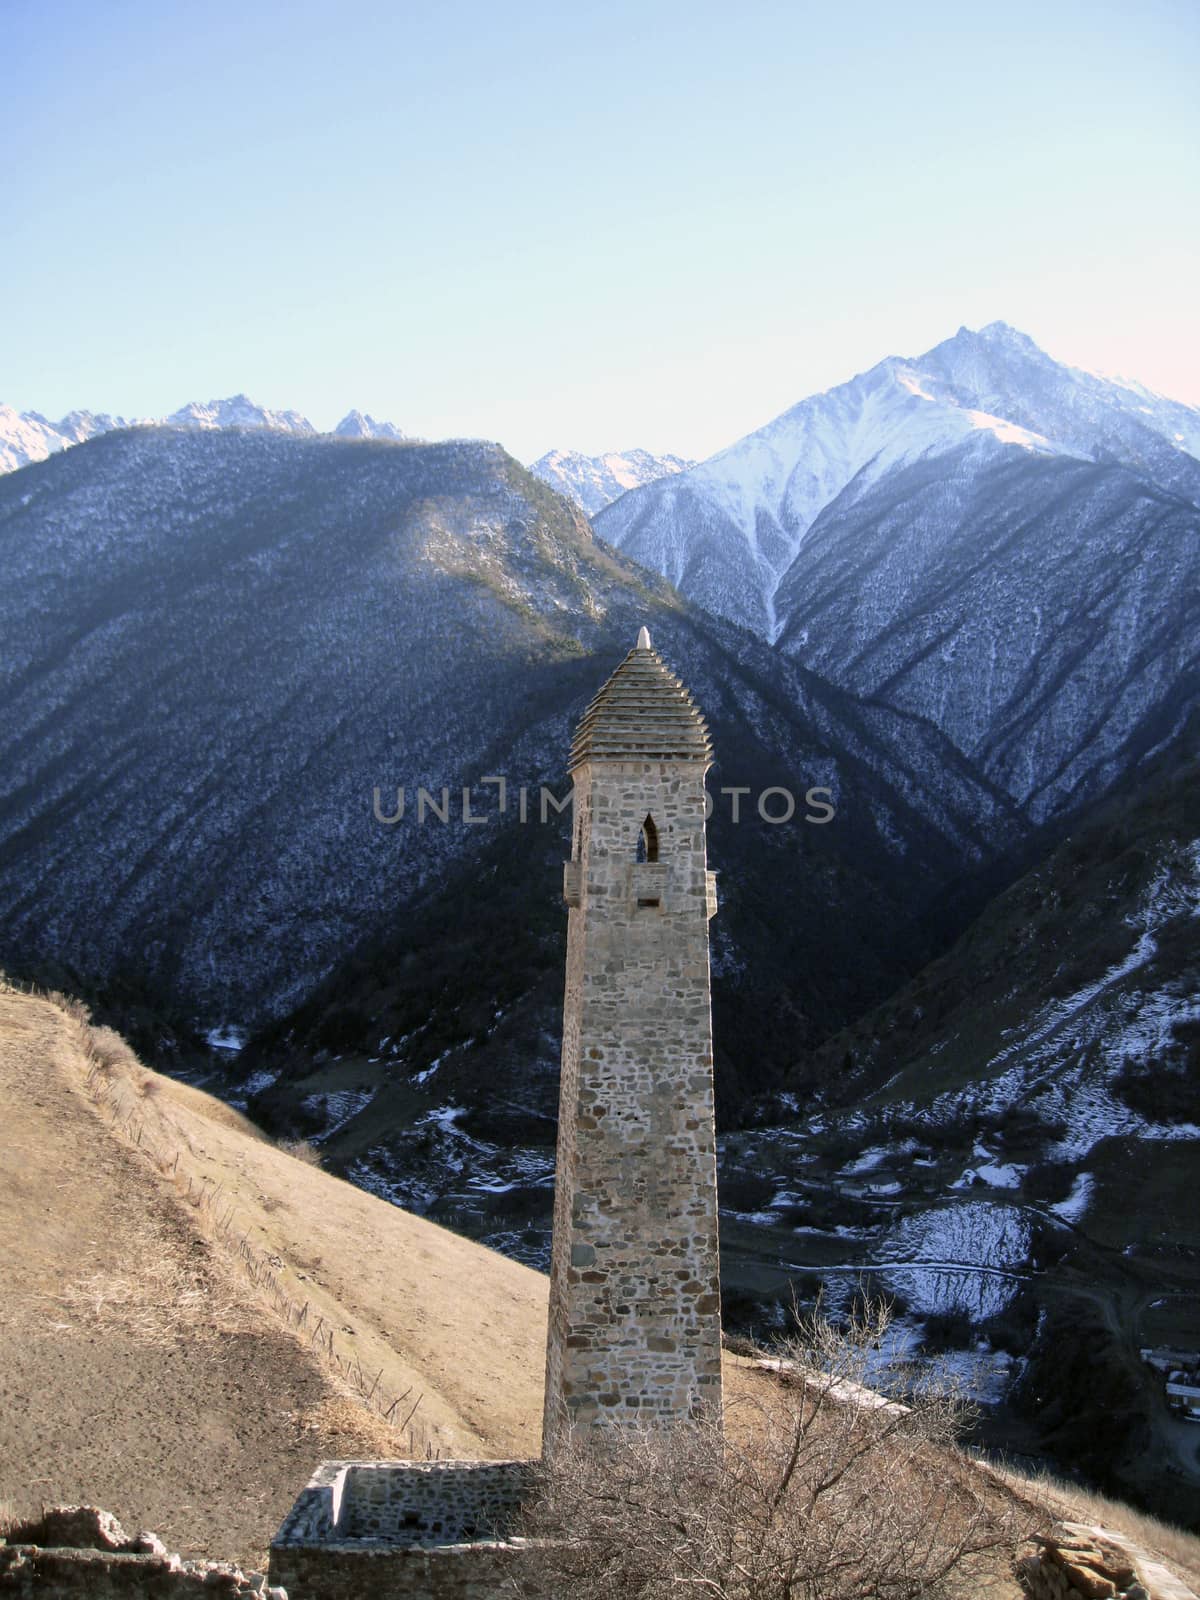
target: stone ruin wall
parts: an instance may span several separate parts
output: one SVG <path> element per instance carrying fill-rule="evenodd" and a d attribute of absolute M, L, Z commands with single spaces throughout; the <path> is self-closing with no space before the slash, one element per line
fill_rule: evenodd
<path fill-rule="evenodd" d="M 184 1562 L 176 1555 L 130 1554 L 0 1543 L 0 1594 L 7 1600 L 121 1600 L 262 1600 L 265 1593 L 272 1600 L 287 1600 L 282 1588 L 273 1592 L 245 1574 L 222 1563 Z"/>
<path fill-rule="evenodd" d="M 1036 1538 L 1037 1551 L 1020 1562 L 1020 1578 L 1032 1600 L 1198 1600 L 1190 1588 L 1124 1536 L 1101 1527 L 1075 1523 L 1061 1523 L 1050 1534 Z"/>
<path fill-rule="evenodd" d="M 0 1594 L 13 1600 L 173 1600 L 289 1600 L 283 1589 L 270 1587 L 263 1573 L 246 1573 L 231 1563 L 184 1560 L 168 1551 L 155 1534 L 144 1533 L 130 1538 L 113 1515 L 94 1506 L 66 1506 L 49 1509 L 38 1519 L 13 1528 L 6 1539 L 0 1537 Z"/>

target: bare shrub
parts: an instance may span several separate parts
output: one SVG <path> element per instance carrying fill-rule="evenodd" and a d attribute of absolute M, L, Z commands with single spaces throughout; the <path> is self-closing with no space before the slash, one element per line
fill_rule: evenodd
<path fill-rule="evenodd" d="M 756 1358 L 762 1356 L 766 1353 L 762 1346 L 748 1336 L 737 1334 L 722 1334 L 722 1347 L 731 1354 L 747 1358 Z"/>
<path fill-rule="evenodd" d="M 909 1373 L 902 1382 L 903 1401 L 867 1389 L 868 1354 L 886 1332 L 887 1312 L 869 1305 L 840 1333 L 814 1314 L 779 1353 L 777 1382 L 764 1375 L 745 1400 L 727 1405 L 724 1420 L 711 1416 L 668 1429 L 607 1425 L 568 1440 L 541 1469 L 522 1531 L 533 1540 L 528 1568 L 513 1580 L 516 1591 L 529 1597 L 569 1594 L 576 1600 L 649 1600 L 686 1593 L 731 1600 L 928 1600 L 975 1582 L 987 1556 L 1007 1562 L 1031 1527 L 1031 1513 L 1013 1503 L 955 1444 L 965 1411 L 950 1382 Z"/>
<path fill-rule="evenodd" d="M 321 1154 L 309 1141 L 302 1139 L 279 1139 L 276 1146 L 285 1153 L 306 1164 L 313 1166 L 320 1167 L 321 1163 Z"/>
<path fill-rule="evenodd" d="M 87 1042 L 92 1056 L 101 1070 L 112 1070 L 118 1067 L 140 1067 L 136 1056 L 123 1037 L 109 1026 L 93 1026 L 89 1030 Z"/>
<path fill-rule="evenodd" d="M 90 1011 L 85 1003 L 60 991 L 52 990 L 46 994 L 47 1000 L 70 1018 L 82 1026 L 89 1026 L 91 1019 Z"/>

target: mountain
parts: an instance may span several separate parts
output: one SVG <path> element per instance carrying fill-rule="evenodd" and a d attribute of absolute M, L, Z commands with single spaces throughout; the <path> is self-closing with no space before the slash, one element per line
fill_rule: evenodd
<path fill-rule="evenodd" d="M 113 1014 L 134 1015 L 157 1060 L 190 1069 L 184 1024 L 250 1042 L 227 1070 L 223 1086 L 275 1132 L 304 1132 L 354 1182 L 537 1263 L 544 1258 L 560 1021 L 568 817 L 540 804 L 540 786 L 562 797 L 571 728 L 644 625 L 705 712 L 717 750 L 709 840 L 721 908 L 712 930 L 725 1287 L 731 1319 L 771 1316 L 791 1283 L 843 1292 L 863 1269 L 903 1298 L 917 1336 L 966 1346 L 985 1336 L 999 1420 L 1018 1448 L 1077 1448 L 1022 1412 L 1017 1370 L 1081 1395 L 1094 1340 L 1123 1418 L 1112 1434 L 1088 1398 L 1080 1453 L 1144 1455 L 1135 1338 L 1169 1330 L 1136 1274 L 1171 1271 L 1170 1310 L 1191 1306 L 1188 1176 L 1194 949 L 1194 768 L 1173 769 L 1196 736 L 1194 460 L 1150 427 L 1104 413 L 1100 461 L 967 403 L 1026 353 L 1019 336 L 984 330 L 973 362 L 946 354 L 962 403 L 908 397 L 897 416 L 952 419 L 926 455 L 900 437 L 884 468 L 867 465 L 811 521 L 795 571 L 777 586 L 774 641 L 697 606 L 593 532 L 582 513 L 493 444 L 325 437 L 264 426 L 145 427 L 101 434 L 0 480 L 0 960 L 21 975 L 82 986 Z M 1042 1289 L 1081 1338 L 1037 1346 Z M 1135 1275 L 1080 1306 L 1101 1268 Z M 1162 1251 L 1138 1256 L 1141 1225 L 1163 1231 Z M 612 508 L 688 483 L 687 471 Z M 1140 1017 L 1150 1044 L 1140 1056 L 1127 1042 Z M 1070 1254 L 1093 1216 L 1107 1229 Z"/>
<path fill-rule="evenodd" d="M 595 519 L 599 534 L 670 578 L 688 596 L 770 638 L 779 650 L 858 696 L 925 717 L 1035 821 L 1062 816 L 1099 797 L 1126 771 L 1175 737 L 1200 694 L 1200 614 L 1187 598 L 1200 588 L 1200 413 L 1056 364 L 1023 335 L 998 323 L 976 334 L 964 330 L 914 363 L 890 358 L 850 383 L 801 403 L 775 422 L 687 473 L 627 495 Z"/>
<path fill-rule="evenodd" d="M 133 425 L 122 418 L 82 411 L 73 411 L 56 424 L 35 412 L 18 413 L 8 406 L 0 404 L 0 473 L 13 471 L 32 462 L 43 460 L 49 455 L 101 433 Z"/>
<path fill-rule="evenodd" d="M 1200 495 L 1200 411 L 1129 386 L 1059 365 L 1017 330 L 996 322 L 977 333 L 965 329 L 915 361 L 891 357 L 846 384 L 808 398 L 753 434 L 684 473 L 631 493 L 618 507 L 599 513 L 598 528 L 605 538 L 668 578 L 690 598 L 772 639 L 805 620 L 779 593 L 816 521 L 849 489 L 858 496 L 915 462 L 933 466 L 971 441 L 978 447 L 966 466 L 1008 459 L 1034 465 L 1041 456 L 1063 456 L 1124 467 L 1135 476 L 1194 504 Z M 941 477 L 952 478 L 956 466 L 947 461 Z"/>
<path fill-rule="evenodd" d="M 1200 509 L 1120 467 L 1047 456 L 1015 461 L 972 443 L 895 471 L 877 486 L 852 487 L 818 518 L 778 593 L 788 617 L 778 648 L 857 693 L 928 717 L 1001 788 L 1040 820 L 1101 796 L 1121 774 L 1176 737 L 1200 696 L 1200 613 L 1189 601 L 1200 585 Z"/>
<path fill-rule="evenodd" d="M 1161 757 L 1138 786 L 1108 800 L 1050 854 L 993 900 L 959 941 L 888 1000 L 796 1061 L 786 1092 L 759 1107 L 767 1128 L 728 1136 L 723 1149 L 723 1197 L 733 1213 L 721 1235 L 729 1285 L 749 1307 L 758 1291 L 784 1289 L 765 1264 L 782 1258 L 837 1297 L 863 1272 L 896 1297 L 916 1339 L 977 1350 L 993 1405 L 989 1431 L 1010 1450 L 1068 1461 L 1089 1479 L 1195 1527 L 1200 1475 L 1187 1424 L 1169 1421 L 1159 1375 L 1140 1356 L 1145 1348 L 1195 1349 L 1200 1327 L 1200 1234 L 1194 1201 L 1200 1150 L 1200 764 L 1195 755 L 1199 718 L 1184 756 Z"/>
<path fill-rule="evenodd" d="M 239 428 L 263 429 L 308 436 L 318 432 L 306 418 L 294 411 L 274 411 L 262 408 L 243 394 L 206 403 L 191 402 L 165 419 L 131 419 L 75 410 L 55 424 L 36 412 L 17 413 L 13 408 L 0 404 L 0 473 L 12 471 L 103 433 L 132 427 L 163 426 L 203 430 Z M 377 420 L 354 409 L 335 427 L 334 436 L 349 438 L 373 438 L 405 441 L 408 436 L 392 423 Z"/>
<path fill-rule="evenodd" d="M 1030 824 L 920 719 L 860 703 L 727 625 L 706 617 L 595 540 L 583 517 L 492 444 L 329 440 L 268 430 L 147 429 L 105 435 L 0 481 L 0 629 L 5 640 L 0 727 L 0 949 L 13 966 L 59 960 L 88 981 L 134 981 L 206 1024 L 254 1024 L 294 1008 L 359 941 L 403 925 L 405 907 L 480 855 L 491 831 L 462 821 L 462 789 L 501 834 L 492 774 L 561 795 L 571 725 L 645 622 L 706 710 L 721 758 L 712 783 L 752 786 L 740 823 L 718 795 L 714 848 L 753 866 L 730 889 L 724 962 L 756 1039 L 781 1030 L 761 997 L 788 989 L 789 1032 L 814 1037 L 888 991 L 932 936 L 919 928 L 957 879 L 1000 863 L 1028 840 Z M 562 860 L 552 812 L 546 826 L 504 835 L 516 861 Z M 794 822 L 774 827 L 752 810 L 761 791 L 781 785 L 798 798 Z M 833 829 L 803 822 L 810 787 L 827 786 L 845 819 Z M 415 813 L 419 786 L 454 797 L 445 825 Z M 783 1045 L 779 1040 L 731 1068 L 762 1084 Z M 386 817 L 404 786 L 410 810 L 395 827 L 373 819 L 373 790 Z M 475 963 L 480 990 L 506 954 L 498 945 Z M 831 928 L 819 908 L 833 901 L 847 908 L 843 925 Z M 907 948 L 885 927 L 884 906 L 909 930 Z M 562 914 L 550 879 L 534 898 Z"/>
<path fill-rule="evenodd" d="M 352 410 L 338 423 L 333 432 L 336 437 L 388 439 L 401 442 L 410 438 L 393 423 L 378 420 L 357 410 Z"/>
<path fill-rule="evenodd" d="M 687 470 L 696 463 L 673 455 L 656 455 L 639 449 L 621 453 L 613 452 L 598 456 L 587 456 L 577 452 L 557 450 L 545 454 L 528 469 L 553 488 L 578 504 L 588 516 L 593 516 L 627 491 Z"/>
<path fill-rule="evenodd" d="M 206 404 L 191 402 L 165 419 L 167 426 L 202 429 L 245 428 L 266 429 L 309 436 L 317 431 L 308 420 L 295 411 L 274 411 L 258 406 L 243 393 L 227 399 L 210 401 Z"/>

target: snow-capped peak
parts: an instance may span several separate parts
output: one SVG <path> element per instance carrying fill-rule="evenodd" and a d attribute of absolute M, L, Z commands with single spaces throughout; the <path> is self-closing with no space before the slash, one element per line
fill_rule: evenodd
<path fill-rule="evenodd" d="M 133 425 L 123 418 L 77 410 L 55 423 L 36 411 L 18 413 L 11 407 L 0 403 L 0 473 L 12 471 L 104 432 Z"/>
<path fill-rule="evenodd" d="M 975 337 L 996 345 L 1006 344 L 1025 353 L 1041 354 L 1038 346 L 1028 335 L 1001 320 L 995 320 L 974 333 L 964 325 L 959 328 L 956 338 L 970 339 Z"/>
<path fill-rule="evenodd" d="M 670 454 L 658 455 L 639 449 L 588 456 L 577 451 L 551 450 L 529 466 L 529 470 L 559 492 L 576 501 L 588 516 L 594 515 L 626 492 L 693 467 L 696 462 Z"/>
<path fill-rule="evenodd" d="M 135 426 L 163 426 L 201 430 L 239 428 L 277 431 L 312 437 L 318 432 L 307 418 L 295 410 L 275 411 L 260 406 L 243 394 L 206 403 L 190 402 L 166 418 L 132 419 L 84 410 L 73 410 L 56 423 L 35 411 L 18 412 L 0 403 L 0 473 L 12 471 L 103 433 Z M 334 437 L 371 438 L 404 441 L 411 439 L 394 424 L 353 410 L 335 427 Z"/>
<path fill-rule="evenodd" d="M 273 411 L 259 406 L 243 394 L 222 400 L 213 400 L 204 405 L 193 401 L 166 419 L 168 426 L 204 429 L 214 429 L 235 427 L 268 429 L 310 436 L 316 432 L 311 423 L 296 411 Z"/>
<path fill-rule="evenodd" d="M 396 441 L 407 441 L 410 437 L 393 423 L 376 419 L 356 409 L 347 413 L 333 430 L 335 437 L 384 439 Z"/>
<path fill-rule="evenodd" d="M 664 483 L 637 490 L 599 514 L 597 525 L 603 536 L 682 587 L 702 603 L 775 638 L 774 594 L 818 515 L 853 484 L 859 493 L 893 470 L 973 443 L 976 448 L 1120 462 L 1163 486 L 1194 499 L 1200 491 L 1200 411 L 1147 395 L 1056 363 L 1026 335 L 998 320 L 977 331 L 965 328 L 919 358 L 890 357 L 846 383 L 809 397 L 742 440 Z M 702 571 L 702 589 L 687 576 Z"/>

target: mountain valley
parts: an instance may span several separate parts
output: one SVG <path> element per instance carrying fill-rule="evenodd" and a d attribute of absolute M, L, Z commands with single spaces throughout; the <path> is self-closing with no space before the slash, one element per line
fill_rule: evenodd
<path fill-rule="evenodd" d="M 217 1091 L 274 1135 L 310 1140 L 327 1168 L 531 1266 L 545 1266 L 553 1167 L 569 827 L 565 765 L 572 727 L 643 625 L 704 710 L 716 748 L 708 845 L 721 907 L 711 926 L 726 1315 L 731 1328 L 777 1327 L 791 1292 L 840 1308 L 861 1276 L 895 1299 L 913 1345 L 954 1350 L 986 1405 L 987 1438 L 1031 1458 L 1072 1461 L 1122 1493 L 1200 1526 L 1199 1430 L 1169 1420 L 1142 1345 L 1200 1348 L 1200 1244 L 1189 1204 L 1198 1174 L 1200 609 L 1200 414 L 1145 392 L 1058 366 L 1017 332 L 998 323 L 809 399 L 710 461 L 552 452 L 528 469 L 483 440 L 424 444 L 353 412 L 332 436 L 244 400 L 189 407 L 163 427 L 76 416 L 1 479 L 0 962 L 13 974 L 81 992 L 157 1066 Z"/>

